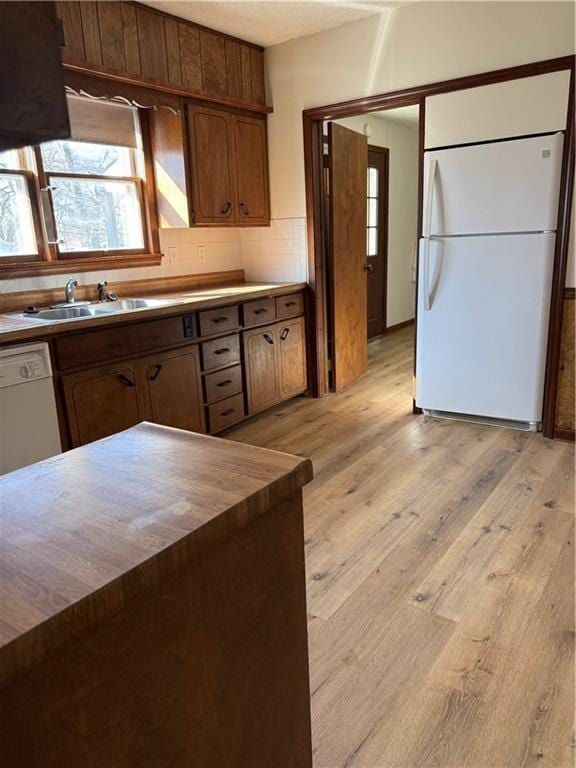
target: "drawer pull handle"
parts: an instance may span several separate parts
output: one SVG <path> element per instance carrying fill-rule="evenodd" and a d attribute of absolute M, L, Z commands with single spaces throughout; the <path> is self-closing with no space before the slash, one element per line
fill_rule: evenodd
<path fill-rule="evenodd" d="M 229 201 L 228 201 L 222 206 L 221 210 L 221 214 L 225 215 L 226 214 L 228 213 L 232 205 L 233 204 Z"/>
<path fill-rule="evenodd" d="M 268 334 L 263 334 L 263 338 L 270 344 L 274 344 L 274 339 Z"/>
<path fill-rule="evenodd" d="M 254 314 L 258 315 L 266 313 L 269 310 L 266 308 L 259 308 L 254 311 Z"/>
<path fill-rule="evenodd" d="M 220 413 L 222 414 L 219 414 L 223 417 L 229 416 L 235 412 L 235 408 L 230 408 Z"/>
<path fill-rule="evenodd" d="M 217 384 L 218 387 L 224 387 L 229 385 L 233 383 L 231 379 L 226 379 L 228 380 L 224 380 L 218 383 Z"/>
<path fill-rule="evenodd" d="M 120 372 L 117 376 L 117 377 L 119 381 L 127 386 L 131 387 L 135 387 L 135 382 L 125 375 L 121 373 Z"/>
<path fill-rule="evenodd" d="M 214 318 L 213 317 L 212 322 L 216 324 L 224 322 L 228 320 L 228 317 L 226 316 L 222 316 L 220 317 Z"/>
<path fill-rule="evenodd" d="M 297 302 L 293 301 L 290 301 L 285 303 L 285 307 L 289 308 L 297 305 Z"/>
<path fill-rule="evenodd" d="M 286 327 L 282 332 L 281 336 L 280 337 L 283 342 L 288 336 L 290 332 L 290 328 Z"/>
<path fill-rule="evenodd" d="M 151 376 L 149 377 L 149 381 L 155 381 L 158 377 L 162 369 L 162 365 L 160 364 L 156 364 L 155 369 Z"/>
<path fill-rule="evenodd" d="M 229 348 L 222 348 L 220 349 L 214 350 L 214 354 L 219 355 L 231 352 Z"/>

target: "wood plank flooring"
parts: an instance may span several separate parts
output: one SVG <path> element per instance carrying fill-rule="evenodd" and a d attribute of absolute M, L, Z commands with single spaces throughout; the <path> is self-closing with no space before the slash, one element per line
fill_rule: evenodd
<path fill-rule="evenodd" d="M 319 401 L 299 397 L 228 432 L 228 438 L 312 458 L 316 477 L 305 491 L 305 513 L 314 768 L 566 768 L 574 765 L 574 446 L 528 433 L 413 417 L 411 410 L 413 331 L 408 327 L 369 344 L 369 372 L 347 390 Z"/>

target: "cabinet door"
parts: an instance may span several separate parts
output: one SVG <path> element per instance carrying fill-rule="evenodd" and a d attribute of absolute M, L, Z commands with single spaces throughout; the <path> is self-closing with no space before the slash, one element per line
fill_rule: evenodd
<path fill-rule="evenodd" d="M 63 390 L 73 447 L 83 445 L 131 427 L 144 420 L 138 401 L 136 383 L 136 366 L 132 363 L 128 362 L 120 365 L 77 374 L 70 374 L 62 377 Z"/>
<path fill-rule="evenodd" d="M 246 385 L 247 401 L 249 414 L 255 413 L 272 406 L 280 400 L 280 392 L 277 359 L 279 341 L 276 326 L 267 326 L 243 333 Z"/>
<path fill-rule="evenodd" d="M 188 128 L 193 197 L 193 221 L 198 224 L 218 224 L 235 223 L 236 209 L 236 200 L 233 182 L 233 171 L 230 147 L 230 133 L 233 123 L 227 113 L 188 105 Z"/>
<path fill-rule="evenodd" d="M 281 399 L 286 399 L 301 393 L 306 390 L 307 384 L 306 353 L 305 324 L 304 318 L 302 317 L 277 325 L 277 335 L 279 347 L 279 379 Z"/>
<path fill-rule="evenodd" d="M 198 348 L 194 346 L 173 352 L 151 356 L 142 361 L 142 389 L 146 404 L 147 417 L 155 423 L 196 432 L 205 432 L 201 387 L 200 361 Z"/>
<path fill-rule="evenodd" d="M 270 221 L 268 179 L 266 126 L 265 119 L 242 117 L 237 117 L 234 122 L 234 144 L 237 185 L 238 215 L 238 223 L 248 225 L 268 225 Z"/>

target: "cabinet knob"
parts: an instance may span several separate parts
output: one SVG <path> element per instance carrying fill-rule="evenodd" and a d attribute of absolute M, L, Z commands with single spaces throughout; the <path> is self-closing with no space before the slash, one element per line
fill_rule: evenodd
<path fill-rule="evenodd" d="M 224 354 L 230 352 L 230 349 L 228 348 L 219 348 L 221 349 L 214 350 L 214 354 L 219 355 Z"/>
<path fill-rule="evenodd" d="M 270 344 L 274 344 L 274 339 L 268 334 L 263 334 L 263 338 Z"/>
<path fill-rule="evenodd" d="M 266 313 L 268 311 L 267 308 L 259 308 L 254 311 L 254 314 L 258 315 Z"/>
<path fill-rule="evenodd" d="M 290 332 L 290 328 L 287 327 L 283 329 L 283 330 L 280 337 L 283 342 L 288 336 Z"/>
<path fill-rule="evenodd" d="M 213 318 L 212 321 L 213 323 L 218 324 L 224 322 L 228 320 L 228 317 L 226 316 L 219 316 L 221 317 Z"/>
<path fill-rule="evenodd" d="M 373 270 L 373 265 L 371 264 L 365 264 L 363 268 L 364 271 L 367 272 L 372 272 Z"/>
<path fill-rule="evenodd" d="M 232 203 L 229 201 L 228 201 L 222 206 L 221 210 L 221 214 L 225 215 L 226 214 L 228 213 L 231 207 Z"/>
<path fill-rule="evenodd" d="M 223 417 L 229 416 L 229 415 L 233 414 L 235 410 L 233 407 L 222 412 L 221 413 L 220 415 Z"/>
<path fill-rule="evenodd" d="M 240 202 L 240 207 L 241 211 L 244 215 L 248 216 L 250 215 L 250 211 L 248 207 L 244 202 Z"/>
<path fill-rule="evenodd" d="M 233 382 L 232 381 L 231 379 L 227 379 L 217 383 L 218 388 L 219 387 L 224 387 L 229 385 Z"/>

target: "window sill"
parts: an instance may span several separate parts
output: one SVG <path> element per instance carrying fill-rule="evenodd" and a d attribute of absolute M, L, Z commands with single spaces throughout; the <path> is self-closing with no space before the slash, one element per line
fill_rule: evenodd
<path fill-rule="evenodd" d="M 74 259 L 65 259 L 49 261 L 12 262 L 3 264 L 0 258 L 0 280 L 21 277 L 31 277 L 44 275 L 83 272 L 102 270 L 126 269 L 141 267 L 148 267 L 160 265 L 163 255 L 162 253 L 146 253 L 139 254 L 86 257 Z"/>

